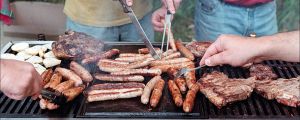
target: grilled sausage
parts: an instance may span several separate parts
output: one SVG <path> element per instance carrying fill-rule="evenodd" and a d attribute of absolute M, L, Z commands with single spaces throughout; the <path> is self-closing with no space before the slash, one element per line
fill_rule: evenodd
<path fill-rule="evenodd" d="M 137 61 L 129 64 L 127 65 L 126 65 L 125 69 L 130 69 L 141 68 L 149 65 L 151 62 L 151 61 L 155 60 L 152 58 L 148 58 L 145 60 Z"/>
<path fill-rule="evenodd" d="M 168 50 L 162 53 L 162 58 L 163 58 L 169 55 L 174 53 L 175 51 L 171 49 Z"/>
<path fill-rule="evenodd" d="M 141 54 L 149 54 L 150 52 L 148 48 L 140 48 L 139 50 L 138 48 L 138 53 Z M 160 48 L 155 48 L 154 47 L 155 51 L 160 51 Z"/>
<path fill-rule="evenodd" d="M 186 57 L 191 60 L 194 60 L 195 59 L 194 56 L 191 51 L 184 46 L 181 41 L 175 41 L 175 44 L 178 50 Z"/>
<path fill-rule="evenodd" d="M 195 64 L 192 62 L 182 62 L 184 63 L 170 64 L 166 65 L 154 66 L 149 69 L 159 69 L 163 72 L 167 72 L 169 68 L 170 69 L 171 68 L 180 69 L 189 65 Z"/>
<path fill-rule="evenodd" d="M 149 65 L 152 66 L 158 66 L 162 65 L 175 64 L 186 62 L 190 62 L 191 61 L 187 58 L 173 58 L 175 59 L 165 60 L 159 60 L 151 61 L 153 62 Z"/>
<path fill-rule="evenodd" d="M 42 86 L 44 87 L 50 80 L 53 74 L 53 73 L 52 69 L 48 69 L 41 74 L 42 80 Z"/>
<path fill-rule="evenodd" d="M 103 62 L 104 61 L 99 61 L 98 64 L 97 64 L 100 70 L 106 72 L 114 72 L 121 71 L 128 65 L 118 64 L 118 65 L 113 63 Z"/>
<path fill-rule="evenodd" d="M 122 65 L 127 65 L 130 63 L 128 62 L 120 61 L 109 59 L 100 59 L 99 62 L 108 63 L 112 65 L 117 65 L 115 66 Z"/>
<path fill-rule="evenodd" d="M 185 79 L 183 78 L 177 78 L 174 80 L 175 82 L 182 94 L 185 94 L 187 90 L 186 85 Z"/>
<path fill-rule="evenodd" d="M 83 81 L 87 82 L 91 82 L 93 79 L 93 78 L 89 71 L 87 70 L 82 66 L 76 62 L 74 61 L 73 60 L 70 64 L 70 69 L 76 73 Z"/>
<path fill-rule="evenodd" d="M 174 78 L 176 75 L 179 69 L 173 67 L 169 67 L 171 68 L 168 68 L 167 72 L 169 79 L 174 79 Z"/>
<path fill-rule="evenodd" d="M 194 106 L 194 102 L 198 91 L 199 91 L 199 87 L 198 84 L 194 84 L 188 92 L 186 96 L 185 100 L 183 104 L 183 110 L 186 112 L 191 112 Z"/>
<path fill-rule="evenodd" d="M 112 72 L 111 71 L 111 75 L 135 75 L 150 76 L 157 76 L 162 74 L 160 73 L 162 73 L 160 69 L 126 69 L 122 71 Z"/>
<path fill-rule="evenodd" d="M 85 87 L 85 85 L 79 85 L 81 86 L 74 87 L 63 91 L 62 94 L 66 96 L 67 97 L 67 101 L 71 101 L 72 100 L 80 94 L 81 94 Z"/>
<path fill-rule="evenodd" d="M 155 85 L 153 90 L 152 93 L 150 100 L 150 103 L 151 107 L 155 108 L 159 102 L 162 95 L 163 90 L 165 82 L 164 80 L 160 79 Z"/>
<path fill-rule="evenodd" d="M 175 41 L 172 31 L 171 34 L 168 34 L 170 38 L 170 39 L 169 43 L 172 49 L 172 50 L 177 51 L 176 44 L 175 46 Z"/>
<path fill-rule="evenodd" d="M 60 73 L 56 72 L 52 75 L 52 76 L 50 80 L 44 87 L 45 88 L 52 88 L 52 89 L 56 87 L 62 80 L 62 75 Z"/>
<path fill-rule="evenodd" d="M 120 58 L 125 57 L 134 57 L 143 56 L 145 54 L 132 53 L 121 53 L 119 56 Z"/>
<path fill-rule="evenodd" d="M 94 76 L 96 79 L 104 81 L 112 81 L 127 82 L 140 82 L 144 81 L 144 77 L 140 75 L 114 75 L 104 74 L 96 73 Z"/>
<path fill-rule="evenodd" d="M 187 85 L 190 90 L 192 86 L 192 85 L 196 83 L 196 78 L 195 71 L 193 70 L 191 71 L 190 71 L 185 74 L 184 75 L 186 82 Z M 189 65 L 188 68 L 191 69 L 195 67 L 194 65 Z"/>
<path fill-rule="evenodd" d="M 162 60 L 166 60 L 180 57 L 181 56 L 180 52 L 177 52 L 170 54 L 162 58 Z"/>
<path fill-rule="evenodd" d="M 143 90 L 145 86 L 143 83 L 140 83 L 131 82 L 127 83 L 111 83 L 97 84 L 90 87 L 88 91 L 87 89 L 87 94 L 90 95 L 96 94 L 109 93 L 122 92 L 122 93 L 134 90 L 139 89 Z"/>
<path fill-rule="evenodd" d="M 176 106 L 179 107 L 181 107 L 183 103 L 182 96 L 179 89 L 176 84 L 175 84 L 173 80 L 169 80 L 168 83 L 168 87 L 170 92 L 172 96 Z"/>
<path fill-rule="evenodd" d="M 87 64 L 96 62 L 101 59 L 107 58 L 111 58 L 116 55 L 119 54 L 120 51 L 117 49 L 112 49 L 104 53 L 99 53 L 99 55 L 94 55 L 84 59 L 80 62 L 83 64 Z"/>
<path fill-rule="evenodd" d="M 79 85 L 83 84 L 82 81 L 82 80 L 77 74 L 72 71 L 65 68 L 59 68 L 61 67 L 57 68 L 56 67 L 55 71 L 59 72 L 63 77 L 69 80 L 71 80 L 75 81 L 75 86 L 79 86 Z"/>
<path fill-rule="evenodd" d="M 66 80 L 68 81 L 65 81 L 59 84 L 55 87 L 54 86 L 54 90 L 58 91 L 59 92 L 63 92 L 63 91 L 68 89 L 74 86 L 75 82 L 76 81 L 70 80 Z"/>
<path fill-rule="evenodd" d="M 118 99 L 131 98 L 141 96 L 141 95 L 143 91 L 142 89 L 136 89 L 132 90 L 124 92 L 117 92 L 103 93 L 88 95 L 87 100 L 89 102 L 99 101 L 112 100 Z"/>
<path fill-rule="evenodd" d="M 152 90 L 157 82 L 161 79 L 161 76 L 156 76 L 152 78 L 146 85 L 143 91 L 143 93 L 141 97 L 141 102 L 144 104 L 148 104 L 150 95 Z"/>
<path fill-rule="evenodd" d="M 144 60 L 148 58 L 152 58 L 151 54 L 147 54 L 145 55 L 132 57 L 128 57 L 116 58 L 115 60 L 119 61 L 132 62 L 140 61 Z"/>

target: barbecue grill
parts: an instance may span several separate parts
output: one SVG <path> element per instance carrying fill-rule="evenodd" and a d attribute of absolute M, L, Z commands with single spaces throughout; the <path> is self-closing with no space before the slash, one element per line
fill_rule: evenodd
<path fill-rule="evenodd" d="M 78 96 L 75 100 L 62 106 L 56 110 L 41 110 L 38 101 L 34 101 L 29 98 L 19 101 L 13 100 L 7 97 L 2 93 L 0 93 L 0 117 L 28 117 L 33 118 L 38 117 L 56 117 L 79 118 L 146 118 L 174 118 L 178 119 L 183 118 L 254 118 L 271 118 L 284 119 L 288 118 L 293 119 L 299 119 L 300 115 L 300 107 L 295 108 L 286 106 L 278 103 L 274 100 L 268 100 L 259 95 L 254 92 L 252 94 L 248 99 L 230 104 L 220 109 L 214 106 L 202 93 L 198 93 L 193 111 L 190 113 L 184 113 L 181 108 L 176 108 L 170 95 L 166 85 L 165 87 L 163 96 L 157 108 L 153 109 L 148 105 L 143 105 L 140 101 L 140 97 L 136 98 L 119 100 L 98 102 L 90 103 L 86 103 L 83 95 Z M 271 66 L 274 72 L 281 78 L 292 78 L 300 75 L 300 63 L 292 63 L 280 61 L 265 61 L 264 64 Z M 220 71 L 225 73 L 231 78 L 245 78 L 249 77 L 248 72 L 246 69 L 224 65 L 225 66 L 220 66 L 204 68 L 200 71 L 197 71 L 197 79 L 205 73 L 216 71 Z M 144 47 L 143 43 L 108 43 L 108 45 L 105 49 L 117 48 L 124 52 L 137 52 L 137 49 Z M 13 43 L 11 42 L 4 46 L 1 52 L 12 52 L 10 47 Z M 30 41 L 29 43 L 33 45 L 49 43 L 48 41 Z M 90 67 L 91 71 L 95 73 L 97 67 Z M 62 66 L 68 66 L 68 62 L 62 62 Z M 164 80 L 168 79 L 167 75 L 163 75 Z M 159 47 L 159 43 L 155 43 L 154 46 Z M 100 82 L 95 80 L 93 84 Z M 199 59 L 195 62 L 198 63 Z"/>

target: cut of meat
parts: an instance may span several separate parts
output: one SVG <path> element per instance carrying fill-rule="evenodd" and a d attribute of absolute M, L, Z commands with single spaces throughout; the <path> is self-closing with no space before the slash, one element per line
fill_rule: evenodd
<path fill-rule="evenodd" d="M 207 74 L 206 74 L 202 77 L 198 83 L 200 87 L 200 92 L 201 92 L 215 105 L 219 108 L 220 108 L 230 103 L 237 101 L 244 100 L 248 98 L 252 92 L 255 86 L 255 78 L 253 77 L 246 79 L 231 79 L 226 76 L 228 75 L 222 74 L 224 73 L 214 71 L 214 72 Z"/>
<path fill-rule="evenodd" d="M 255 91 L 267 99 L 272 100 L 272 99 L 276 99 L 278 102 L 283 104 L 289 106 L 295 107 L 300 106 L 300 76 L 296 77 L 298 78 L 285 79 L 281 78 L 276 80 L 269 80 L 257 81 L 255 87 Z"/>
<path fill-rule="evenodd" d="M 77 32 L 71 31 L 67 31 L 65 35 L 63 35 L 59 36 L 59 40 L 55 42 L 53 42 L 52 46 L 52 50 L 54 54 L 56 57 L 68 59 L 73 58 L 82 58 L 84 55 L 89 54 L 93 55 L 97 53 L 101 53 L 103 50 L 104 44 L 102 41 L 98 40 L 97 40 L 91 36 L 88 35 L 84 33 Z"/>
<path fill-rule="evenodd" d="M 186 48 L 188 48 L 194 55 L 194 56 L 198 57 L 202 57 L 207 49 L 212 43 L 210 42 L 201 42 L 193 41 L 191 42 L 187 44 L 186 43 Z"/>
<path fill-rule="evenodd" d="M 250 76 L 252 77 L 256 77 L 257 80 L 272 79 L 277 79 L 278 77 L 272 70 L 272 68 L 266 65 L 260 64 L 255 64 L 251 66 L 249 70 L 250 72 Z"/>

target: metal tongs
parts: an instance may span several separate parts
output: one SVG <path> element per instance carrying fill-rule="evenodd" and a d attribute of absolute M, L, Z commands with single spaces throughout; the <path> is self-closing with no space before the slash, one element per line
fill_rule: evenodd
<path fill-rule="evenodd" d="M 132 8 L 127 5 L 125 0 L 119 0 L 123 8 L 125 14 L 126 12 L 127 14 L 131 20 L 132 22 L 136 27 L 138 31 L 142 37 L 143 41 L 148 49 L 149 49 L 150 53 L 154 59 L 161 59 L 160 55 L 156 52 L 154 48 L 146 34 L 138 20 L 135 14 L 132 9 Z"/>
<path fill-rule="evenodd" d="M 42 89 L 41 94 L 42 98 L 43 98 L 51 102 L 52 103 L 56 103 L 54 104 L 61 105 L 67 103 L 67 97 L 61 93 L 58 92 L 54 90 L 44 89 Z"/>
<path fill-rule="evenodd" d="M 166 31 L 167 30 L 168 30 L 167 33 L 168 31 L 167 36 L 167 43 L 166 50 L 167 52 L 169 48 L 170 36 L 172 34 L 171 31 L 171 19 L 172 15 L 169 9 L 169 5 L 167 3 L 167 12 L 165 16 L 164 27 L 162 40 L 161 49 L 163 51 L 165 41 Z"/>

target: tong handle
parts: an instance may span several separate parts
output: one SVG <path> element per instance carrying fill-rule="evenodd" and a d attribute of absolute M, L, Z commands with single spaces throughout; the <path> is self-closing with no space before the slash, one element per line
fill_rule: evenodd
<path fill-rule="evenodd" d="M 119 1 L 121 4 L 123 8 L 124 13 L 127 13 L 132 12 L 129 6 L 127 5 L 126 0 L 119 0 Z"/>

